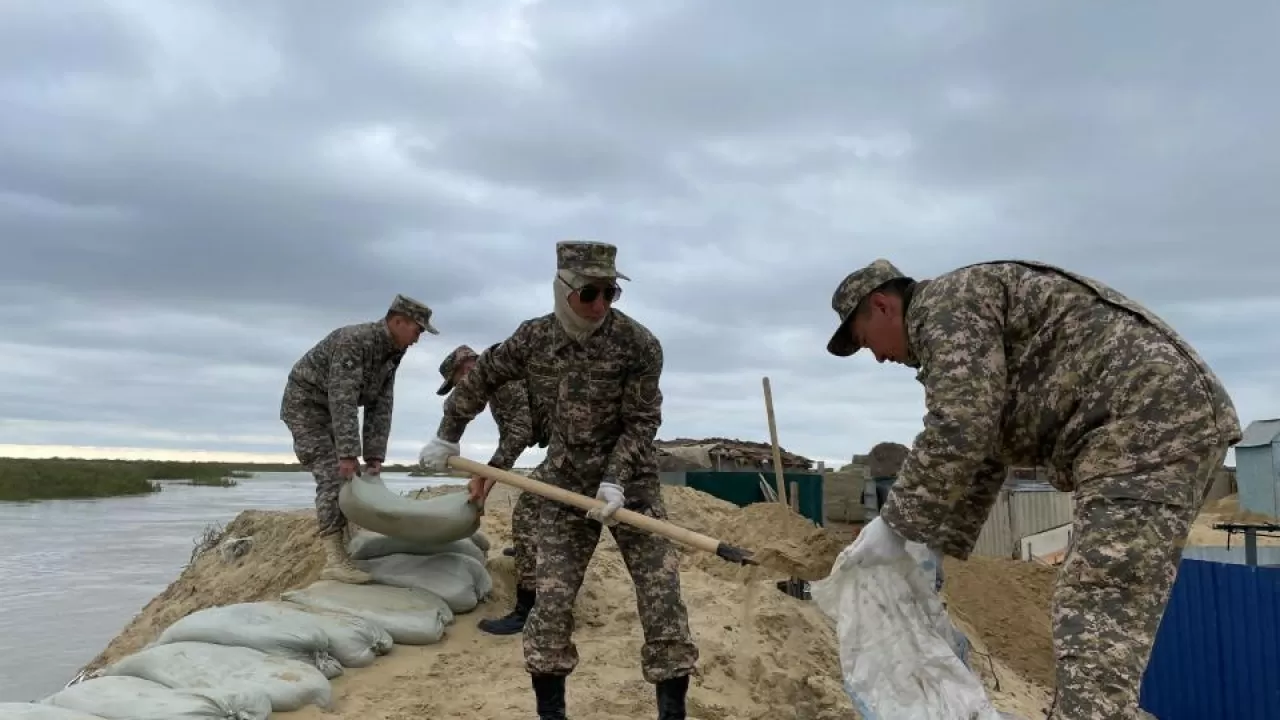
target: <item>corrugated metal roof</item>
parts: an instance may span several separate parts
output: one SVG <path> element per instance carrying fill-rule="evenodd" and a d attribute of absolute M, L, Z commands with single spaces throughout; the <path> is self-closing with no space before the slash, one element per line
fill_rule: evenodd
<path fill-rule="evenodd" d="M 1280 436 L 1280 419 L 1257 420 L 1249 424 L 1243 433 L 1242 439 L 1235 447 L 1256 447 L 1270 445 Z"/>

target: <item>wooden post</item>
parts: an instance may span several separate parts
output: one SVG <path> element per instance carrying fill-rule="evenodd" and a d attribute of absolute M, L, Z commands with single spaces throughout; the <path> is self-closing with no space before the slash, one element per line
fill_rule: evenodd
<path fill-rule="evenodd" d="M 765 376 L 762 381 L 772 448 L 772 456 L 775 474 L 775 481 L 779 502 L 786 502 L 787 497 L 784 474 L 777 434 L 776 423 L 769 377 Z"/>

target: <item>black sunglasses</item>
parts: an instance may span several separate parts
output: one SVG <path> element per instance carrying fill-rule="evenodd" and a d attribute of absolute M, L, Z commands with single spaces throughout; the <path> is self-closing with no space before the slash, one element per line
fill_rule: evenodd
<path fill-rule="evenodd" d="M 611 303 L 621 296 L 622 292 L 622 288 L 615 285 L 611 285 L 603 287 L 592 284 L 588 284 L 576 290 L 581 301 L 588 304 L 593 303 L 602 293 L 606 303 Z"/>

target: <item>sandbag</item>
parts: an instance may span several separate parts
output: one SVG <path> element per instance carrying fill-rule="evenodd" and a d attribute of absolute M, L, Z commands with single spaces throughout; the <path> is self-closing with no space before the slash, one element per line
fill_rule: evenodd
<path fill-rule="evenodd" d="M 354 560 L 365 560 L 383 557 L 395 554 L 428 555 L 447 553 L 455 553 L 467 555 L 482 563 L 486 561 L 486 554 L 473 540 L 474 536 L 447 543 L 439 543 L 405 540 L 362 530 L 355 535 L 348 544 L 348 551 Z"/>
<path fill-rule="evenodd" d="M 455 614 L 471 611 L 492 592 L 492 579 L 484 565 L 471 557 L 456 552 L 436 555 L 419 555 L 397 554 L 360 562 L 361 567 L 371 574 L 375 582 L 396 587 L 427 590 L 444 599 Z"/>
<path fill-rule="evenodd" d="M 315 666 L 290 658 L 267 654 L 255 649 L 194 642 L 177 642 L 152 646 L 104 668 L 103 675 L 128 676 L 150 680 L 170 688 L 203 690 L 207 688 L 263 692 L 269 697 L 272 711 L 289 712 L 313 704 L 326 710 L 332 706 L 331 687 L 327 678 Z"/>
<path fill-rule="evenodd" d="M 301 609 L 281 608 L 260 602 L 235 604 L 209 608 L 195 612 L 179 620 L 165 630 L 152 645 L 160 645 L 182 642 L 205 643 L 254 649 L 270 655 L 282 656 L 305 662 L 317 668 L 329 679 L 343 674 L 343 665 L 330 652 L 330 638 L 319 621 Z"/>
<path fill-rule="evenodd" d="M 43 700 L 43 704 L 95 715 L 106 720 L 267 720 L 272 712 L 271 699 L 263 691 L 218 689 L 212 690 L 174 690 L 152 681 L 134 677 L 97 677 L 75 684 Z"/>
<path fill-rule="evenodd" d="M 105 720 L 99 716 L 91 715 L 74 710 L 35 703 L 6 703 L 0 702 L 0 720 Z"/>
<path fill-rule="evenodd" d="M 962 635 L 952 624 L 934 587 L 935 577 L 928 548 L 908 542 L 909 556 L 893 564 L 855 565 L 847 560 L 852 544 L 839 555 L 828 578 L 810 584 L 811 599 L 835 622 L 844 688 L 864 720 L 997 720 L 1014 717 L 999 713 L 991 703 L 981 682 L 963 663 Z"/>
<path fill-rule="evenodd" d="M 284 593 L 281 599 L 310 609 L 350 614 L 364 619 L 386 630 L 395 643 L 406 645 L 430 645 L 440 642 L 445 634 L 445 628 L 454 621 L 454 614 L 444 599 L 430 592 L 383 585 L 354 585 L 330 581 L 319 581 L 305 588 Z"/>
<path fill-rule="evenodd" d="M 285 601 L 271 601 L 265 604 L 311 615 L 329 637 L 329 653 L 345 667 L 356 668 L 369 666 L 380 656 L 390 652 L 394 644 L 393 639 L 385 629 L 368 619 L 348 613 L 313 609 Z"/>
<path fill-rule="evenodd" d="M 470 536 L 471 541 L 483 552 L 486 553 L 491 549 L 491 541 L 483 531 L 477 531 Z"/>
<path fill-rule="evenodd" d="M 354 477 L 351 481 L 343 483 L 339 496 L 339 507 L 350 521 L 363 528 L 398 539 L 443 544 L 470 537 L 480 528 L 480 511 L 468 501 L 468 493 L 462 491 L 426 499 L 412 499 L 396 493 L 386 487 L 379 475 L 366 474 Z"/>

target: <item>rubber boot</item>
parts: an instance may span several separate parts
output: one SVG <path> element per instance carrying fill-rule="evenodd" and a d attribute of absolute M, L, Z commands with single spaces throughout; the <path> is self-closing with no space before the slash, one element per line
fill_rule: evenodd
<path fill-rule="evenodd" d="M 686 675 L 657 683 L 656 688 L 658 715 L 658 720 L 686 720 L 686 698 L 689 685 L 689 676 Z"/>
<path fill-rule="evenodd" d="M 320 575 L 321 579 L 335 581 L 350 584 L 366 584 L 372 581 L 372 577 L 366 572 L 354 565 L 347 551 L 342 533 L 337 533 L 324 538 L 326 557 L 326 564 Z"/>
<path fill-rule="evenodd" d="M 536 599 L 536 591 L 517 586 L 515 605 L 514 609 L 506 616 L 481 620 L 478 624 L 478 628 L 483 632 L 495 635 L 514 635 L 522 632 Z"/>
<path fill-rule="evenodd" d="M 537 713 L 538 720 L 567 720 L 565 695 L 566 677 L 559 675 L 532 675 L 532 684 L 535 692 Z"/>

